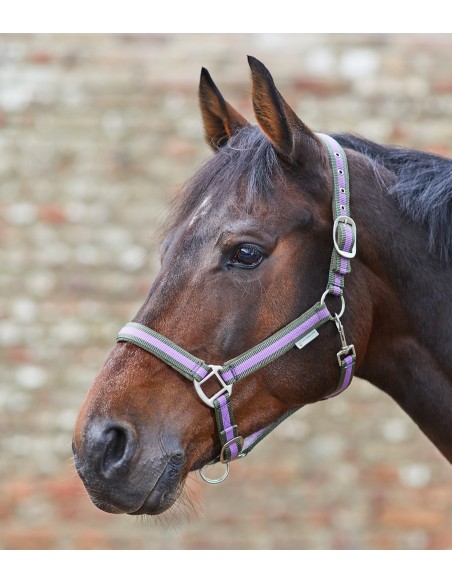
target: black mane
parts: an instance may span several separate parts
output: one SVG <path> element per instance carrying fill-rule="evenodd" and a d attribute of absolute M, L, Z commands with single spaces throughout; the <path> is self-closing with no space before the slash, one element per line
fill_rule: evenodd
<path fill-rule="evenodd" d="M 362 153 L 396 174 L 397 180 L 390 191 L 397 199 L 400 206 L 407 216 L 414 221 L 425 225 L 429 233 L 429 248 L 446 261 L 452 261 L 452 160 L 425 152 L 399 147 L 379 145 L 366 139 L 346 134 L 334 136 L 342 146 Z"/>

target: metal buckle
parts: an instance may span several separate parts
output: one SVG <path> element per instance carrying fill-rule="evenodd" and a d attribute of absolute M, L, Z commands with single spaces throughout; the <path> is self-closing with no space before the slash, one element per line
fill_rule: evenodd
<path fill-rule="evenodd" d="M 194 386 L 197 393 L 200 398 L 204 403 L 210 407 L 214 408 L 215 407 L 213 403 L 216 399 L 226 392 L 231 396 L 232 388 L 232 384 L 230 385 L 226 384 L 220 375 L 218 371 L 222 371 L 222 366 L 214 365 L 209 365 L 211 372 L 205 377 L 201 381 L 193 380 Z M 213 376 L 215 376 L 221 385 L 221 389 L 210 398 L 205 394 L 201 388 L 202 384 Z"/>
<path fill-rule="evenodd" d="M 244 438 L 241 436 L 237 436 L 224 444 L 221 450 L 220 455 L 220 462 L 223 464 L 227 464 L 230 462 L 225 459 L 225 452 L 226 448 L 227 448 L 233 444 L 236 444 L 238 448 L 238 453 L 236 458 L 239 456 L 243 448 L 244 444 Z"/>
<path fill-rule="evenodd" d="M 343 257 L 349 259 L 355 257 L 356 253 L 357 245 L 357 238 L 356 225 L 353 219 L 344 215 L 340 215 L 342 216 L 338 216 L 334 222 L 333 229 L 333 238 L 334 246 L 338 254 Z M 352 250 L 349 252 L 340 249 L 337 240 L 337 231 L 339 223 L 347 224 L 351 226 L 353 235 L 354 242 Z"/>

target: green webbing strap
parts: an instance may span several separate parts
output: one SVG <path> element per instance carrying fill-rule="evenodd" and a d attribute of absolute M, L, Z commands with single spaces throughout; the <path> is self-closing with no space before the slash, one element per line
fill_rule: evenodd
<path fill-rule="evenodd" d="M 328 136 L 323 134 L 318 134 L 327 147 L 331 166 L 333 170 L 333 182 L 334 182 L 332 202 L 332 207 L 335 241 L 339 250 L 349 252 L 354 248 L 356 241 L 356 234 L 353 222 L 348 223 L 346 218 L 350 219 L 350 194 L 349 177 L 347 159 L 343 148 L 335 141 Z M 344 288 L 344 276 L 351 271 L 350 259 L 338 253 L 335 245 L 332 252 L 328 278 L 328 283 L 327 288 L 328 292 L 336 296 L 342 296 Z M 338 218 L 344 218 L 339 221 Z"/>
<path fill-rule="evenodd" d="M 277 358 L 295 346 L 302 338 L 307 336 L 315 329 L 317 329 L 326 322 L 331 319 L 331 315 L 325 304 L 318 302 L 299 317 L 256 346 L 237 357 L 227 362 L 223 365 L 221 375 L 226 383 L 234 383 Z"/>
<path fill-rule="evenodd" d="M 270 433 L 285 420 L 301 408 L 297 407 L 291 409 L 286 412 L 279 418 L 274 422 L 267 426 L 261 430 L 245 438 L 244 445 L 241 456 L 245 456 Z"/>
<path fill-rule="evenodd" d="M 162 335 L 151 329 L 145 326 L 135 322 L 129 322 L 120 331 L 117 337 L 117 341 L 128 341 L 153 354 L 191 380 L 201 381 L 207 374 L 209 370 L 209 366 L 204 362 L 183 349 Z"/>
<path fill-rule="evenodd" d="M 234 419 L 232 407 L 229 394 L 225 393 L 214 401 L 215 416 L 221 447 L 221 451 L 220 458 L 223 463 L 228 462 L 236 458 L 241 453 L 243 445 L 243 438 L 238 433 L 237 426 Z"/>

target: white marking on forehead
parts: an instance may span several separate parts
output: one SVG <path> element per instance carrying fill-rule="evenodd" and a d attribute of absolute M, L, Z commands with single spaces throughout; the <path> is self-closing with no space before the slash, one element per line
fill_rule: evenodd
<path fill-rule="evenodd" d="M 209 195 L 204 198 L 202 202 L 196 211 L 193 217 L 190 222 L 189 227 L 191 227 L 194 222 L 201 217 L 207 213 L 210 202 L 211 196 Z"/>

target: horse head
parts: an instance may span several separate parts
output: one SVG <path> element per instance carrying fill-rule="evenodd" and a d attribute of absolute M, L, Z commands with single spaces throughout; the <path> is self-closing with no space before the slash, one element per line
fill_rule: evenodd
<path fill-rule="evenodd" d="M 154 331 L 174 347 L 210 363 L 222 364 L 249 350 L 282 329 L 320 300 L 324 291 L 331 258 L 333 221 L 331 208 L 334 183 L 329 154 L 324 142 L 301 121 L 276 88 L 270 73 L 258 60 L 249 58 L 252 76 L 252 101 L 258 125 L 250 125 L 223 97 L 205 69 L 201 73 L 199 95 L 206 140 L 215 153 L 183 187 L 161 247 L 161 267 L 144 303 L 133 320 L 144 331 Z M 157 355 L 121 337 L 96 377 L 82 407 L 75 428 L 73 444 L 76 467 L 95 505 L 111 513 L 158 514 L 170 507 L 178 497 L 188 473 L 218 459 L 223 450 L 213 409 L 198 396 L 192 381 Z M 321 330 L 321 337 L 301 351 L 293 347 L 236 382 L 230 394 L 230 404 L 241 436 L 251 436 L 307 404 L 319 401 L 336 389 L 338 374 L 338 322 L 329 316 Z M 342 320 L 355 346 L 358 360 L 365 351 L 371 325 L 371 302 L 363 267 L 357 257 L 347 290 L 347 310 Z M 352 210 L 354 193 L 367 179 L 360 155 L 354 153 L 356 174 L 350 184 Z M 207 397 L 218 391 L 218 377 L 213 376 L 201 389 Z M 328 295 L 329 315 L 341 312 L 341 299 Z"/>

